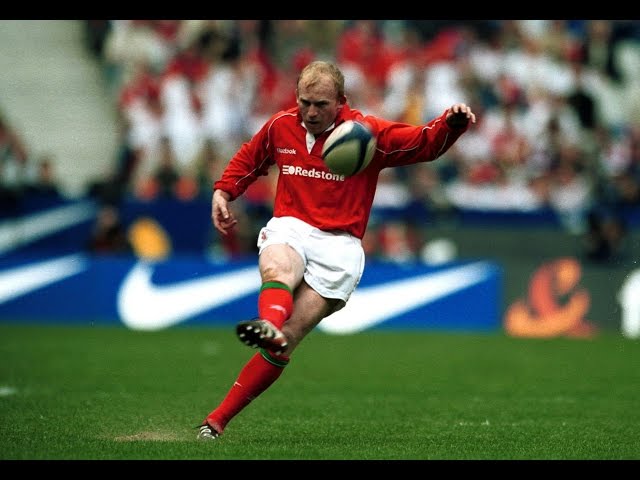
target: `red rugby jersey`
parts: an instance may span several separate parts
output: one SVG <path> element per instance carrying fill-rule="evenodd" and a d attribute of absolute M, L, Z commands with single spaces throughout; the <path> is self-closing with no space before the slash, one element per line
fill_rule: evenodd
<path fill-rule="evenodd" d="M 359 238 L 363 237 L 368 221 L 377 184 L 379 172 L 382 168 L 394 167 L 435 160 L 447 150 L 466 129 L 452 129 L 445 122 L 446 111 L 439 117 L 422 126 L 416 126 L 390 121 L 361 113 L 345 104 L 336 119 L 336 126 L 349 119 L 360 121 L 369 125 L 377 137 L 377 146 L 373 159 L 367 168 L 358 174 L 345 178 L 331 173 L 324 164 L 321 154 L 323 145 L 331 130 L 326 131 L 317 138 L 310 152 L 307 150 L 306 131 L 297 107 L 272 116 L 249 142 L 245 143 L 231 159 L 219 180 L 214 183 L 214 189 L 220 189 L 230 194 L 231 200 L 237 198 L 261 175 L 267 175 L 270 165 L 277 164 L 279 172 L 273 212 L 274 217 L 292 216 L 302 220 L 322 230 L 340 230 L 348 232 Z"/>

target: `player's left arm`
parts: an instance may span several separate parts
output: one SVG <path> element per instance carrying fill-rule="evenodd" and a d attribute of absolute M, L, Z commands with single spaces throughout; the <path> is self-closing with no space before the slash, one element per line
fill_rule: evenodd
<path fill-rule="evenodd" d="M 378 118 L 366 117 L 367 122 L 374 125 L 373 129 L 377 137 L 377 150 L 382 154 L 381 163 L 385 166 L 398 166 L 434 160 L 444 154 L 462 134 L 468 130 L 470 124 L 476 122 L 476 117 L 471 108 L 463 103 L 456 103 L 446 110 L 439 116 L 433 119 L 426 124 L 418 126 L 390 121 Z"/>
<path fill-rule="evenodd" d="M 446 114 L 445 120 L 448 126 L 454 129 L 466 129 L 470 123 L 476 123 L 476 117 L 471 108 L 464 103 L 457 103 L 449 108 Z"/>

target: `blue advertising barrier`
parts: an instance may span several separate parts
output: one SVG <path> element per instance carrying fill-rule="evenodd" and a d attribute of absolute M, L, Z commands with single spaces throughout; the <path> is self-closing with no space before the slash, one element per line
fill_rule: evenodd
<path fill-rule="evenodd" d="M 53 257 L 33 256 L 10 257 L 0 260 L 0 321 L 75 324 L 120 324 L 131 329 L 152 331 L 183 325 L 225 325 L 255 317 L 260 278 L 255 260 L 216 263 L 200 257 L 173 257 L 166 261 L 151 262 L 132 257 L 94 257 L 80 252 Z M 502 272 L 498 265 L 490 261 L 447 263 L 439 266 L 368 263 L 360 284 L 345 308 L 325 319 L 318 327 L 328 333 L 345 334 L 371 329 L 432 329 L 478 331 L 495 331 L 501 328 L 500 316 Z"/>
<path fill-rule="evenodd" d="M 216 247 L 219 240 L 210 220 L 210 199 L 199 198 L 187 201 L 167 198 L 147 201 L 126 197 L 118 208 L 126 229 L 149 220 L 168 241 L 168 262 L 144 265 L 135 257 L 87 257 L 87 247 L 101 207 L 89 198 L 73 200 L 28 197 L 18 205 L 0 204 L 0 321 L 39 321 L 73 323 L 118 323 L 136 329 L 158 329 L 175 325 L 229 323 L 256 315 L 257 277 L 255 253 L 233 259 L 233 263 L 214 263 L 206 254 L 218 255 L 218 262 L 227 261 Z M 371 224 L 400 219 L 424 225 L 429 239 L 443 239 L 454 247 L 458 260 L 490 259 L 492 263 L 447 264 L 437 268 L 419 264 L 397 264 L 369 263 L 363 279 L 346 308 L 321 322 L 320 329 L 340 334 L 365 329 L 405 328 L 480 329 L 500 328 L 497 321 L 501 315 L 503 326 L 525 315 L 530 336 L 540 336 L 530 329 L 544 328 L 545 314 L 536 310 L 532 293 L 546 295 L 556 306 L 561 313 L 576 293 L 589 295 L 589 305 L 577 320 L 582 327 L 581 334 L 602 330 L 621 331 L 640 339 L 640 283 L 636 282 L 640 233 L 632 227 L 640 225 L 640 210 L 637 206 L 619 210 L 629 229 L 621 254 L 607 261 L 593 261 L 584 255 L 583 238 L 558 228 L 558 219 L 552 211 L 504 212 L 457 211 L 454 220 L 427 223 L 428 212 L 415 203 L 409 209 L 379 208 L 372 210 Z M 570 292 L 531 290 L 536 277 L 541 274 L 553 277 L 561 274 L 556 265 L 572 264 L 575 284 Z M 252 216 L 269 216 L 256 206 L 247 205 Z M 574 328 L 554 335 L 576 336 Z M 468 278 L 475 278 L 474 283 L 456 290 Z M 452 281 L 446 274 L 454 272 Z"/>

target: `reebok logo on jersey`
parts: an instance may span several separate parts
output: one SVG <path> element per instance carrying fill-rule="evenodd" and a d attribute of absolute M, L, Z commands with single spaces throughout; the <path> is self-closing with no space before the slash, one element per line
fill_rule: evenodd
<path fill-rule="evenodd" d="M 279 147 L 276 149 L 278 153 L 292 155 L 296 155 L 297 153 L 296 149 L 286 148 L 279 148 Z"/>
<path fill-rule="evenodd" d="M 283 165 L 281 172 L 284 175 L 295 175 L 307 177 L 312 178 L 319 178 L 327 180 L 338 181 L 345 181 L 345 175 L 341 174 L 335 174 L 330 172 L 317 170 L 314 168 L 310 169 L 306 169 L 302 167 L 298 166 L 288 165 Z"/>

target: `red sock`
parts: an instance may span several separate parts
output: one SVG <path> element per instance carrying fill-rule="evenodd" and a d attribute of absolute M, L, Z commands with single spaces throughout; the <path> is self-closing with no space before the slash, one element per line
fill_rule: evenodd
<path fill-rule="evenodd" d="M 286 320 L 290 317 L 293 307 L 293 296 L 289 287 L 282 283 L 278 282 L 266 282 L 262 285 L 258 300 L 258 314 L 259 318 L 267 320 L 279 329 L 281 329 Z"/>
<path fill-rule="evenodd" d="M 233 385 L 219 406 L 208 415 L 206 419 L 219 433 L 223 431 L 229 421 L 242 410 L 254 399 L 267 389 L 282 373 L 289 361 L 288 357 L 261 350 L 253 356 L 243 368 Z"/>

